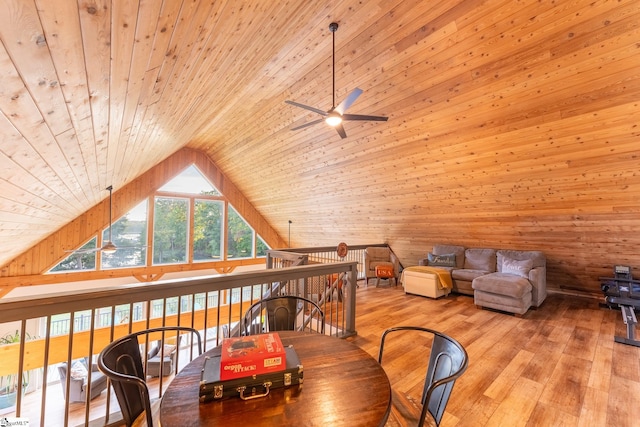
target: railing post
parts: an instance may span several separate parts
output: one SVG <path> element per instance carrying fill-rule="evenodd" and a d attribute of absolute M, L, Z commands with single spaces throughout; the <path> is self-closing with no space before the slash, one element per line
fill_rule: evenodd
<path fill-rule="evenodd" d="M 345 309 L 346 325 L 345 323 L 346 331 L 343 333 L 347 336 L 356 335 L 355 322 L 356 298 L 357 276 L 357 268 L 355 265 L 351 270 L 345 273 L 345 276 L 348 277 L 347 284 L 347 291 L 343 301 L 346 305 Z"/>

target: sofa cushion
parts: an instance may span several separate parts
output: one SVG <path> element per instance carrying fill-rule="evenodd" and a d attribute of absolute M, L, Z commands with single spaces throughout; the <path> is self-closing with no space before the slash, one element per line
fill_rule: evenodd
<path fill-rule="evenodd" d="M 489 272 L 485 270 L 461 269 L 454 269 L 451 273 L 452 277 L 454 280 L 471 282 L 477 277 L 488 274 Z"/>
<path fill-rule="evenodd" d="M 501 272 L 507 274 L 513 274 L 522 277 L 527 278 L 529 277 L 529 273 L 532 267 L 533 263 L 532 259 L 524 260 L 514 260 L 509 258 L 503 257 L 502 260 L 502 265 Z"/>
<path fill-rule="evenodd" d="M 473 280 L 472 285 L 473 289 L 485 292 L 507 296 L 513 298 L 521 298 L 526 294 L 531 292 L 532 286 L 528 279 L 515 275 L 496 272 L 477 277 Z"/>
<path fill-rule="evenodd" d="M 427 257 L 428 261 L 428 266 L 451 267 L 456 267 L 456 258 L 455 254 L 448 254 L 436 255 L 430 252 Z"/>
<path fill-rule="evenodd" d="M 531 305 L 532 298 L 531 293 L 527 293 L 521 298 L 511 298 L 507 296 L 479 291 L 474 292 L 474 303 L 478 306 L 509 312 L 517 314 L 525 314 Z"/>
<path fill-rule="evenodd" d="M 450 245 L 438 244 L 433 246 L 432 253 L 436 255 L 453 254 L 456 256 L 456 263 L 455 267 L 460 268 L 464 268 L 465 256 L 465 248 L 462 246 Z"/>
<path fill-rule="evenodd" d="M 520 261 L 527 260 L 532 260 L 532 268 L 541 267 L 546 267 L 546 259 L 544 255 L 541 251 L 529 251 L 507 250 L 498 250 L 496 254 L 497 256 L 497 262 L 498 272 L 501 272 L 503 262 L 503 258 L 507 258 Z"/>
<path fill-rule="evenodd" d="M 79 380 L 87 378 L 88 374 L 87 368 L 86 367 L 80 360 L 76 360 L 72 365 L 70 372 L 70 376 L 72 379 Z"/>
<path fill-rule="evenodd" d="M 483 270 L 487 272 L 496 272 L 496 251 L 493 249 L 488 249 L 470 248 L 465 251 L 465 258 L 464 269 Z"/>

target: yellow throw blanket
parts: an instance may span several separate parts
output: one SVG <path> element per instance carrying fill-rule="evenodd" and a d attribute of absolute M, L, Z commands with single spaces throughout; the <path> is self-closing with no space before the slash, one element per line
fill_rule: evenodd
<path fill-rule="evenodd" d="M 452 289 L 452 281 L 451 276 L 449 271 L 440 268 L 427 266 L 411 266 L 413 267 L 408 267 L 403 270 L 403 276 L 405 271 L 415 271 L 420 272 L 431 273 L 437 275 L 439 279 L 439 284 L 440 289 Z"/>

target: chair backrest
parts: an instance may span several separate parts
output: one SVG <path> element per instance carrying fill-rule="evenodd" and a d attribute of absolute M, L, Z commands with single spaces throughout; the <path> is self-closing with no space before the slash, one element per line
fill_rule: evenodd
<path fill-rule="evenodd" d="M 383 334 L 380 345 L 378 361 L 382 364 L 384 345 L 388 334 L 401 331 L 417 331 L 423 333 L 431 334 L 433 338 L 427 371 L 421 401 L 422 406 L 419 426 L 423 426 L 428 411 L 434 419 L 435 423 L 439 425 L 442 419 L 455 382 L 465 371 L 468 365 L 468 356 L 466 350 L 454 339 L 440 332 L 426 328 L 411 326 L 401 326 L 387 329 Z"/>
<path fill-rule="evenodd" d="M 318 304 L 306 298 L 297 296 L 285 295 L 266 298 L 256 302 L 250 306 L 243 317 L 243 325 L 242 330 L 244 334 L 249 335 L 266 332 L 265 327 L 268 326 L 268 331 L 300 330 L 324 333 L 325 327 L 324 314 Z M 264 316 L 263 311 L 266 315 L 266 325 Z"/>
<path fill-rule="evenodd" d="M 374 261 L 390 261 L 390 249 L 387 247 L 367 247 L 365 250 L 365 255 L 369 260 Z"/>
<path fill-rule="evenodd" d="M 199 354 L 203 353 L 200 333 L 192 328 L 177 326 L 167 326 L 158 328 L 149 329 L 137 332 L 118 338 L 104 348 L 98 356 L 98 368 L 110 379 L 120 407 L 125 424 L 130 427 L 144 411 L 148 427 L 152 427 L 153 422 L 149 392 L 145 379 L 145 375 L 138 336 L 156 333 L 163 333 L 171 331 L 184 332 L 190 332 L 197 337 Z"/>
<path fill-rule="evenodd" d="M 151 408 L 148 389 L 146 385 L 143 366 L 138 339 L 137 335 L 130 335 L 113 342 L 100 353 L 98 360 L 99 368 L 111 381 L 120 406 L 123 418 L 127 426 L 131 425 L 136 418 L 146 410 L 148 415 L 147 424 L 152 427 Z"/>

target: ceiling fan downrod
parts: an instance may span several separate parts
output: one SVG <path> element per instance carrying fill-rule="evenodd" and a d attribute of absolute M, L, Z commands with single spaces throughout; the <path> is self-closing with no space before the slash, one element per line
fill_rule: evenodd
<path fill-rule="evenodd" d="M 335 91 L 335 33 L 338 28 L 338 24 L 334 22 L 329 24 L 329 29 L 332 33 L 332 74 L 333 78 L 332 87 L 332 110 L 336 108 Z"/>

